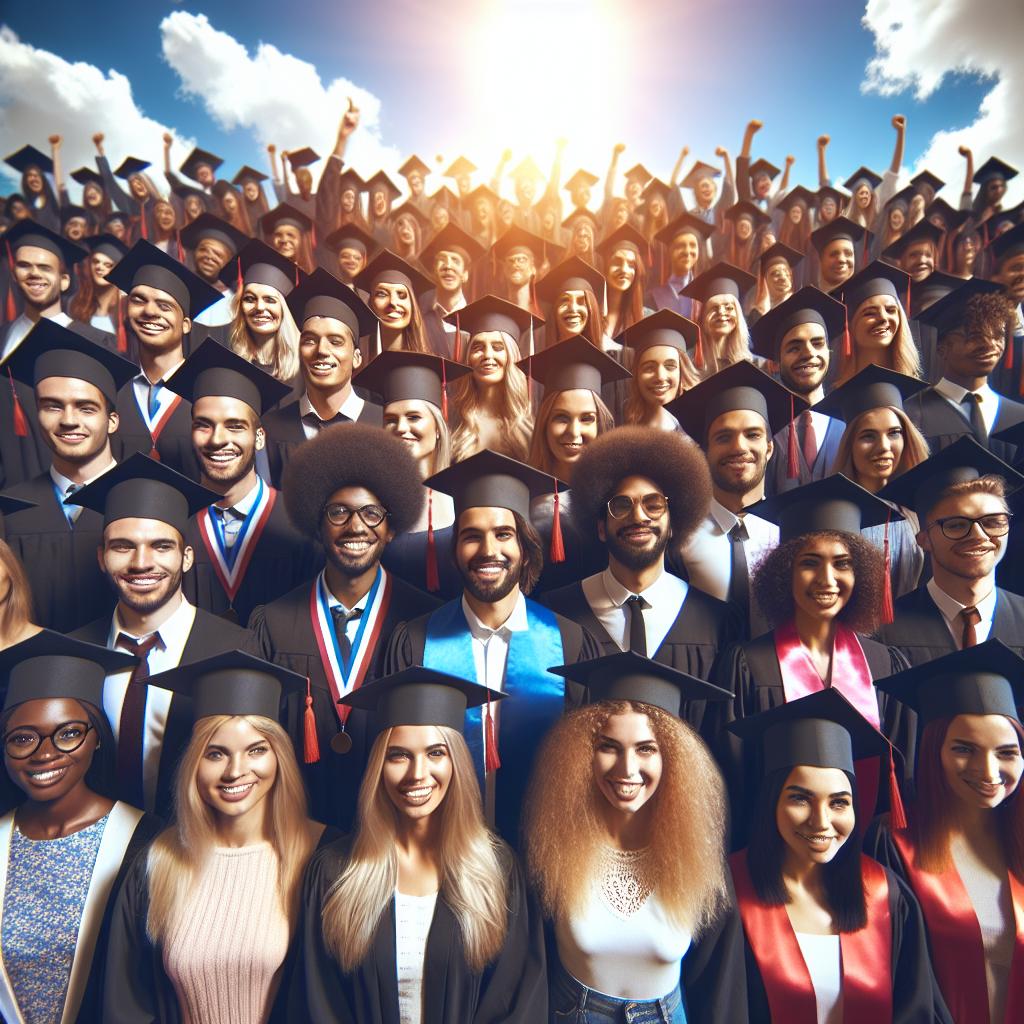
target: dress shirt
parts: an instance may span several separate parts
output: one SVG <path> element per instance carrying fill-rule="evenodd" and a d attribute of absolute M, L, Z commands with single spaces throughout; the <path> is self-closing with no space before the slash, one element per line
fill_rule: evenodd
<path fill-rule="evenodd" d="M 974 393 L 980 396 L 980 409 L 986 432 L 990 434 L 993 430 L 1000 406 L 1000 396 L 986 383 Z M 962 403 L 969 391 L 944 377 L 935 386 L 936 392 L 944 397 L 962 413 L 966 412 Z"/>
<path fill-rule="evenodd" d="M 180 398 L 176 393 L 163 386 L 164 380 L 172 375 L 183 364 L 183 359 L 163 377 L 155 382 L 151 382 L 144 372 L 140 372 L 132 380 L 133 391 L 140 414 L 148 430 L 152 433 L 154 426 L 160 419 L 165 409 Z M 150 400 L 152 394 L 157 402 L 155 412 L 151 417 L 150 410 Z"/>
<path fill-rule="evenodd" d="M 960 603 L 945 592 L 932 577 L 926 585 L 928 592 L 946 623 L 954 639 L 956 647 L 960 650 L 963 631 L 963 620 L 958 616 L 968 606 Z M 995 612 L 997 592 L 994 583 L 992 590 L 975 606 L 980 616 L 980 620 L 975 627 L 978 644 L 982 643 L 989 638 Z"/>
<path fill-rule="evenodd" d="M 238 530 L 251 511 L 260 493 L 260 483 L 258 479 L 248 493 L 241 499 L 232 505 L 228 506 L 222 506 L 215 503 L 213 508 L 217 510 L 213 513 L 218 517 L 227 543 L 229 534 L 228 525 L 229 521 L 239 522 Z M 238 533 L 236 530 L 234 537 L 228 544 L 229 549 L 237 542 Z"/>
<path fill-rule="evenodd" d="M 336 598 L 329 588 L 326 581 L 325 570 L 322 570 L 318 578 L 318 585 L 326 596 L 329 610 L 341 608 L 347 616 L 357 609 L 361 609 L 364 617 L 356 617 L 348 620 L 345 625 L 345 633 L 354 655 L 358 653 L 355 648 L 355 640 L 363 618 L 367 616 L 367 603 L 372 587 L 350 608 L 346 606 Z M 368 621 L 364 633 L 364 642 L 371 635 L 374 623 Z M 382 576 L 380 586 L 386 586 L 387 572 L 381 567 Z"/>
<path fill-rule="evenodd" d="M 609 568 L 582 581 L 584 595 L 592 611 L 613 641 L 624 651 L 629 650 L 629 618 L 625 603 L 634 594 L 618 581 Z M 648 655 L 653 658 L 677 617 L 688 593 L 688 583 L 664 570 L 654 583 L 637 595 L 643 597 L 651 606 L 643 611 Z"/>
<path fill-rule="evenodd" d="M 233 321 L 232 306 L 235 295 L 233 290 L 228 289 L 224 291 L 218 299 L 194 318 L 194 323 L 200 326 L 213 327 L 226 325 Z"/>
<path fill-rule="evenodd" d="M 23 313 L 11 322 L 4 341 L 3 350 L 0 354 L 0 362 L 5 361 L 15 350 L 25 337 L 36 324 Z M 73 321 L 65 312 L 61 311 L 56 314 L 46 318 L 64 327 L 69 327 Z"/>
<path fill-rule="evenodd" d="M 80 488 L 86 486 L 101 475 L 116 466 L 116 462 L 112 459 L 109 465 L 104 468 L 100 473 L 94 475 L 79 485 L 63 475 L 51 464 L 49 471 L 50 478 L 60 493 L 66 497 L 71 487 Z M 61 509 L 66 516 L 71 515 L 75 518 L 80 514 L 81 506 L 71 505 L 65 505 L 61 504 Z"/>
<path fill-rule="evenodd" d="M 811 422 L 813 427 L 815 443 L 816 447 L 815 452 L 816 456 L 820 451 L 831 420 L 831 418 L 823 414 L 816 412 L 812 409 L 809 410 Z M 794 425 L 798 426 L 801 413 L 797 413 Z"/>
<path fill-rule="evenodd" d="M 329 425 L 333 420 L 324 420 L 311 404 L 305 391 L 299 401 L 299 410 L 302 428 L 307 439 L 315 438 L 325 425 Z M 352 388 L 348 397 L 337 411 L 355 423 L 361 413 L 365 404 L 363 399 Z M 307 420 L 307 416 L 315 417 L 317 422 L 312 424 Z"/>

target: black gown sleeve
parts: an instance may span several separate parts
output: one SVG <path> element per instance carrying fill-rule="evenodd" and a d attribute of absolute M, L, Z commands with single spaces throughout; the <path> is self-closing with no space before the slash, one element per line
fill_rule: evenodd
<path fill-rule="evenodd" d="M 413 665 L 413 650 L 406 623 L 399 623 L 395 628 L 388 643 L 384 661 L 384 674 L 389 675 L 403 670 Z"/>
<path fill-rule="evenodd" d="M 253 653 L 264 660 L 273 661 L 273 649 L 270 634 L 265 619 L 265 605 L 258 605 L 251 612 L 247 624 L 247 628 L 252 636 L 251 645 Z"/>

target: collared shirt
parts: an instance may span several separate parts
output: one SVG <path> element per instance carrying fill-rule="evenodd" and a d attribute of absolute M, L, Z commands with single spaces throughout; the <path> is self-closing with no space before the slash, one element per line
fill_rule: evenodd
<path fill-rule="evenodd" d="M 235 295 L 234 290 L 228 289 L 222 293 L 218 299 L 194 318 L 194 323 L 203 326 L 213 327 L 228 324 L 233 321 L 232 306 Z"/>
<path fill-rule="evenodd" d="M 0 362 L 6 360 L 16 349 L 35 325 L 23 312 L 15 320 L 11 321 L 4 343 L 3 350 L 0 354 Z M 64 327 L 69 327 L 73 321 L 65 312 L 61 311 L 47 318 Z"/>
<path fill-rule="evenodd" d="M 140 414 L 150 434 L 169 406 L 180 398 L 176 393 L 163 386 L 164 378 L 152 383 L 143 371 L 132 378 L 133 391 Z M 169 377 L 183 364 L 183 359 L 165 375 Z"/>
<path fill-rule="evenodd" d="M 963 621 L 959 617 L 961 612 L 968 606 L 960 603 L 940 588 L 933 578 L 926 583 L 927 590 L 946 623 L 958 649 L 962 647 Z M 975 605 L 981 619 L 975 626 L 978 643 L 982 643 L 989 638 L 994 618 L 997 594 L 994 584 L 990 593 Z"/>
<path fill-rule="evenodd" d="M 983 421 L 985 425 L 986 433 L 992 432 L 998 414 L 1000 403 L 1000 397 L 986 382 L 974 393 L 980 396 L 980 408 Z M 962 403 L 969 391 L 944 377 L 935 386 L 936 392 L 941 395 L 963 414 L 969 418 L 969 411 Z"/>
<path fill-rule="evenodd" d="M 619 582 L 609 568 L 582 581 L 583 593 L 594 614 L 614 642 L 624 651 L 629 648 L 629 617 L 624 604 L 634 594 Z M 648 655 L 652 657 L 660 646 L 679 613 L 688 593 L 688 584 L 674 575 L 663 571 L 656 581 L 640 594 L 651 606 L 643 611 Z"/>
<path fill-rule="evenodd" d="M 820 450 L 830 423 L 831 418 L 816 411 L 809 409 L 811 422 L 814 431 L 815 449 L 816 456 Z M 803 413 L 798 413 L 794 422 L 798 429 L 800 417 Z"/>
<path fill-rule="evenodd" d="M 222 528 L 229 547 L 233 546 L 237 536 L 237 530 L 234 531 L 235 537 L 229 540 L 229 521 L 241 524 L 249 514 L 261 492 L 261 485 L 259 479 L 245 496 L 231 506 L 222 506 L 215 503 L 212 507 L 215 510 L 213 514 L 218 516 Z"/>
<path fill-rule="evenodd" d="M 333 612 L 334 608 L 341 608 L 347 616 L 357 609 L 361 609 L 365 618 L 367 611 L 367 603 L 373 586 L 350 608 L 346 607 L 331 591 L 326 580 L 325 570 L 322 570 L 318 578 L 318 586 L 322 593 L 326 595 L 329 611 Z M 348 620 L 345 626 L 345 634 L 348 639 L 354 654 L 356 637 L 363 617 L 356 617 Z M 363 635 L 365 639 L 372 634 L 374 622 L 370 621 L 366 625 Z M 379 567 L 382 574 L 380 584 L 381 588 L 386 585 L 387 574 L 383 567 Z"/>
<path fill-rule="evenodd" d="M 104 473 L 116 466 L 116 461 L 112 459 L 109 465 L 105 467 L 101 472 L 94 475 L 81 484 L 76 484 L 68 478 L 63 475 L 51 464 L 49 471 L 50 478 L 61 495 L 67 496 L 71 488 L 79 489 L 87 485 Z M 60 505 L 66 516 L 72 514 L 77 515 L 81 509 L 80 505 Z"/>
<path fill-rule="evenodd" d="M 146 806 L 144 810 L 153 811 L 155 804 L 163 739 L 170 705 L 173 695 L 171 691 L 148 686 L 143 731 L 143 788 Z M 196 608 L 179 594 L 180 605 L 158 629 L 160 640 L 150 651 L 147 660 L 150 676 L 179 666 L 196 614 Z M 131 673 L 126 670 L 106 677 L 103 696 L 103 706 L 116 739 L 118 738 L 122 708 Z M 138 641 L 143 638 L 133 634 L 122 625 L 117 608 L 115 610 L 107 643 L 108 648 L 130 652 L 116 645 L 119 633 L 125 633 Z"/>
<path fill-rule="evenodd" d="M 309 401 L 308 395 L 304 392 L 299 401 L 299 410 L 302 428 L 307 439 L 314 439 L 324 427 L 331 424 L 334 420 L 324 420 Z M 361 414 L 365 403 L 363 399 L 352 389 L 338 411 L 342 415 L 355 422 Z"/>

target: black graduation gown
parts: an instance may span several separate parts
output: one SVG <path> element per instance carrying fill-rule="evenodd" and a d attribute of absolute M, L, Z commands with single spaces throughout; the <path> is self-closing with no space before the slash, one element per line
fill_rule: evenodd
<path fill-rule="evenodd" d="M 339 723 L 329 684 L 319 655 L 310 615 L 310 594 L 315 581 L 310 578 L 270 604 L 256 606 L 249 619 L 257 655 L 310 679 L 320 756 L 319 763 L 303 764 L 304 694 L 291 694 L 285 698 L 285 725 L 294 743 L 310 799 L 310 813 L 314 818 L 342 828 L 350 828 L 355 814 L 358 791 L 373 735 L 364 714 L 349 715 L 345 730 L 354 742 L 351 751 L 343 755 L 336 754 L 329 745 L 339 730 Z M 364 680 L 368 682 L 383 675 L 388 640 L 398 624 L 428 613 L 440 604 L 438 600 L 409 586 L 393 575 L 391 598 Z"/>
<path fill-rule="evenodd" d="M 233 602 L 221 584 L 197 517 L 190 518 L 186 533 L 186 543 L 193 547 L 195 554 L 193 566 L 183 579 L 183 591 L 190 602 L 212 614 L 234 618 L 230 613 L 233 607 L 237 622 L 246 624 L 255 607 L 275 600 L 301 581 L 318 572 L 323 564 L 323 550 L 305 538 L 292 526 L 285 509 L 282 496 L 278 494 L 264 529 L 259 538 Z"/>
<path fill-rule="evenodd" d="M 414 587 L 426 589 L 427 531 L 398 534 L 385 548 L 381 561 L 386 569 Z M 441 600 L 450 600 L 460 596 L 463 589 L 463 580 L 453 556 L 453 525 L 434 530 L 435 551 L 438 573 L 439 588 L 433 595 Z"/>
<path fill-rule="evenodd" d="M 773 436 L 774 452 L 768 463 L 765 477 L 766 495 L 771 496 L 789 491 L 814 481 L 823 479 L 829 475 L 846 425 L 836 418 L 830 418 L 823 440 L 819 439 L 818 453 L 812 466 L 808 466 L 799 443 L 797 447 L 798 478 L 792 480 L 788 476 L 789 424 L 785 426 Z"/>
<path fill-rule="evenodd" d="M 741 638 L 743 626 L 740 614 L 734 607 L 690 585 L 680 611 L 661 644 L 652 656 L 653 660 L 705 680 L 711 680 L 712 669 L 720 652 Z M 586 600 L 581 583 L 577 582 L 561 589 L 549 592 L 540 599 L 546 606 L 576 622 L 598 640 L 602 655 L 617 653 L 621 650 L 597 619 Z M 686 701 L 682 718 L 710 741 L 714 735 L 706 730 L 712 719 L 706 713 L 707 701 Z M 570 688 L 579 695 L 576 703 L 583 703 L 584 691 L 580 685 L 567 680 L 567 696 Z"/>
<path fill-rule="evenodd" d="M 908 417 L 924 436 L 932 452 L 940 451 L 964 435 L 973 435 L 968 417 L 931 386 L 907 399 L 903 405 Z M 997 432 L 1024 421 L 1024 404 L 1001 395 L 998 412 L 991 433 Z M 974 439 L 1000 458 L 1012 464 L 1016 456 L 1016 446 L 1006 442 L 981 436 Z"/>
<path fill-rule="evenodd" d="M 191 434 L 191 404 L 182 399 L 167 420 L 159 436 L 156 446 L 161 463 L 197 481 L 199 477 L 199 468 L 192 445 Z M 116 406 L 120 419 L 119 428 L 113 439 L 114 454 L 119 463 L 137 451 L 149 455 L 153 446 L 152 436 L 139 410 L 132 381 L 128 381 L 118 393 Z"/>
<path fill-rule="evenodd" d="M 164 969 L 162 947 L 149 939 L 146 930 L 149 907 L 149 886 L 145 858 L 140 858 L 132 867 L 113 907 L 103 991 L 103 1024 L 181 1024 L 182 1015 L 174 988 Z M 295 1019 L 288 1014 L 286 1004 L 293 975 L 302 973 L 296 962 L 299 934 L 293 934 L 282 968 L 279 985 L 267 1024 L 291 1024 Z M 316 848 L 322 849 L 337 839 L 338 831 L 326 828 Z"/>
<path fill-rule="evenodd" d="M 37 506 L 6 516 L 5 526 L 7 542 L 21 561 L 29 581 L 38 624 L 47 628 L 66 633 L 85 625 L 101 610 L 112 609 L 115 602 L 110 586 L 99 565 L 97 551 L 102 541 L 103 515 L 83 507 L 72 529 L 58 501 L 49 471 L 6 491 L 8 495 L 37 502 Z"/>
<path fill-rule="evenodd" d="M 578 529 L 571 513 L 572 503 L 571 492 L 561 491 L 559 498 L 559 517 L 566 559 L 560 563 L 553 562 L 549 557 L 554 515 L 554 494 L 545 494 L 531 501 L 531 521 L 542 540 L 545 559 L 543 570 L 533 593 L 538 596 L 553 591 L 570 586 L 580 580 L 603 570 L 607 565 L 607 548 L 598 538 L 595 530 L 587 539 Z"/>
<path fill-rule="evenodd" d="M 528 893 L 520 867 L 508 848 L 502 848 L 509 879 L 509 912 L 507 937 L 495 960 L 480 974 L 473 973 L 465 962 L 461 936 L 455 915 L 439 893 L 426 944 L 423 977 L 423 1024 L 544 1024 L 548 1009 L 544 936 L 541 917 L 534 898 Z M 313 857 L 305 875 L 303 916 L 300 926 L 299 969 L 293 974 L 289 1003 L 289 1020 L 323 1024 L 400 1024 L 397 984 L 394 903 L 384 913 L 367 957 L 353 972 L 345 973 L 327 950 L 322 936 L 321 911 L 326 895 L 346 866 L 351 841 L 345 838 L 327 846 Z"/>
<path fill-rule="evenodd" d="M 49 449 L 45 446 L 37 420 L 37 413 L 33 389 L 18 381 L 14 381 L 14 389 L 25 418 L 28 434 L 19 437 L 15 432 L 14 421 L 14 402 L 11 389 L 11 381 L 4 372 L 0 381 L 0 489 L 7 489 L 31 479 L 49 467 L 51 460 Z M 4 342 L 0 338 L 0 351 Z"/>

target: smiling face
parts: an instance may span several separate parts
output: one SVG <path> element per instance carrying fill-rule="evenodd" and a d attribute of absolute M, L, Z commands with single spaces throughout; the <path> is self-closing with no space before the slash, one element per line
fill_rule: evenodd
<path fill-rule="evenodd" d="M 413 299 L 408 288 L 403 283 L 379 282 L 374 287 L 370 296 L 370 305 L 380 320 L 382 326 L 395 330 L 405 330 L 411 322 Z"/>
<path fill-rule="evenodd" d="M 62 271 L 60 261 L 57 255 L 49 250 L 32 245 L 22 245 L 17 247 L 14 253 L 14 277 L 27 305 L 31 306 L 38 310 L 47 310 L 60 300 L 61 293 L 70 288 L 70 276 Z"/>
<path fill-rule="evenodd" d="M 594 393 L 586 389 L 575 389 L 560 392 L 557 396 L 547 421 L 545 435 L 549 450 L 559 466 L 570 466 L 580 459 L 586 445 L 597 437 L 599 432 L 597 405 Z"/>
<path fill-rule="evenodd" d="M 829 369 L 830 353 L 825 328 L 815 322 L 795 326 L 784 334 L 780 349 L 780 374 L 783 384 L 800 395 L 811 395 L 822 383 Z"/>
<path fill-rule="evenodd" d="M 859 416 L 853 433 L 851 452 L 856 482 L 875 493 L 887 483 L 898 469 L 904 449 L 905 439 L 902 425 L 896 413 L 890 408 L 877 408 Z"/>
<path fill-rule="evenodd" d="M 240 308 L 247 328 L 251 335 L 263 341 L 275 337 L 283 322 L 284 303 L 279 292 L 271 286 L 253 283 L 245 285 L 240 302 Z"/>
<path fill-rule="evenodd" d="M 827 864 L 834 859 L 840 848 L 853 832 L 856 824 L 855 811 L 849 778 L 841 769 L 806 766 L 799 766 L 792 769 L 786 779 L 776 807 L 776 825 L 785 845 L 785 859 L 798 870 L 813 865 Z"/>
<path fill-rule="evenodd" d="M 690 231 L 683 231 L 673 237 L 669 251 L 670 264 L 673 276 L 684 277 L 692 272 L 698 261 L 700 250 L 700 240 L 696 234 Z"/>
<path fill-rule="evenodd" d="M 505 335 L 498 331 L 485 331 L 472 336 L 467 356 L 467 365 L 471 368 L 476 384 L 493 386 L 501 383 L 504 379 L 509 360 L 509 355 Z"/>
<path fill-rule="evenodd" d="M 854 274 L 855 255 L 853 243 L 848 239 L 839 238 L 831 241 L 823 247 L 820 260 L 822 281 L 824 290 L 830 290 L 836 288 L 850 278 Z"/>
<path fill-rule="evenodd" d="M 820 535 L 810 537 L 794 559 L 792 590 L 797 616 L 804 616 L 812 621 L 834 620 L 851 599 L 855 582 L 853 558 L 846 544 L 835 538 Z"/>
<path fill-rule="evenodd" d="M 276 251 L 285 258 L 294 261 L 298 258 L 301 236 L 301 232 L 295 225 L 282 223 L 276 226 L 271 237 L 271 244 Z"/>
<path fill-rule="evenodd" d="M 201 197 L 194 195 L 188 195 L 184 202 L 184 209 L 187 221 L 190 222 L 198 218 L 206 210 L 204 201 Z"/>
<path fill-rule="evenodd" d="M 916 536 L 922 549 L 930 555 L 937 575 L 946 574 L 958 580 L 975 581 L 990 576 L 1005 552 L 1007 536 L 988 537 L 976 522 L 966 537 L 957 541 L 945 537 L 937 520 L 960 516 L 976 519 L 983 516 L 1007 513 L 1006 501 L 993 494 L 978 492 L 947 496 L 927 512 L 927 524 L 922 520 L 922 531 Z"/>
<path fill-rule="evenodd" d="M 256 181 L 249 179 L 244 182 L 242 188 L 242 192 L 245 199 L 250 203 L 254 203 L 259 200 L 261 191 L 260 186 Z"/>
<path fill-rule="evenodd" d="M 741 216 L 736 219 L 735 224 L 735 230 L 736 238 L 741 242 L 748 242 L 752 236 L 754 228 L 752 219 L 747 216 Z"/>
<path fill-rule="evenodd" d="M 221 202 L 224 213 L 227 218 L 232 218 L 240 211 L 240 202 L 236 192 L 229 190 L 223 193 Z"/>
<path fill-rule="evenodd" d="M 619 292 L 625 292 L 632 286 L 636 278 L 638 257 L 636 252 L 631 249 L 615 249 L 611 256 L 606 274 L 606 279 L 611 288 Z"/>
<path fill-rule="evenodd" d="M 321 517 L 320 538 L 327 559 L 331 566 L 344 576 L 354 578 L 364 575 L 379 561 L 387 544 L 393 539 L 394 533 L 386 517 L 377 527 L 369 528 L 355 511 L 344 525 L 333 525 L 324 512 Z M 348 486 L 338 489 L 330 495 L 325 504 L 325 510 L 332 505 L 342 505 L 351 510 L 357 510 L 368 505 L 384 506 L 378 497 L 364 487 Z"/>
<path fill-rule="evenodd" d="M 278 765 L 277 757 L 268 739 L 243 717 L 233 717 L 218 728 L 211 738 L 199 762 L 196 779 L 197 787 L 201 800 L 217 814 L 230 818 L 240 818 L 254 811 L 262 812 L 266 806 L 263 802 L 273 787 L 277 777 Z"/>
<path fill-rule="evenodd" d="M 88 382 L 74 378 L 52 377 L 41 380 L 35 389 L 38 422 L 46 444 L 57 458 L 72 464 L 84 464 L 94 458 L 106 448 L 110 437 L 116 430 L 119 422 L 118 414 L 109 408 L 107 401 L 98 388 Z"/>
<path fill-rule="evenodd" d="M 901 268 L 910 275 L 914 283 L 920 282 L 930 275 L 935 269 L 935 260 L 936 256 L 934 243 L 926 239 L 911 243 L 906 247 L 900 262 Z"/>
<path fill-rule="evenodd" d="M 595 243 L 594 230 L 592 225 L 587 219 L 580 219 L 574 224 L 572 232 L 572 253 L 586 260 L 591 253 Z"/>
<path fill-rule="evenodd" d="M 87 182 L 83 189 L 83 206 L 91 209 L 101 206 L 103 202 L 105 194 L 103 189 L 96 182 Z"/>
<path fill-rule="evenodd" d="M 640 476 L 631 476 L 620 481 L 615 488 L 612 497 L 623 495 L 633 499 L 631 511 L 622 519 L 614 518 L 606 508 L 604 521 L 598 523 L 598 538 L 607 545 L 609 557 L 632 571 L 638 571 L 649 567 L 661 560 L 672 534 L 668 509 L 658 517 L 651 517 L 643 507 L 641 500 L 647 494 L 663 495 L 662 489 L 651 479 Z"/>
<path fill-rule="evenodd" d="M 556 308 L 556 316 L 559 328 L 559 333 L 564 337 L 570 337 L 578 335 L 586 329 L 588 318 L 588 310 L 586 298 L 586 293 L 582 290 L 568 290 L 560 293 Z"/>
<path fill-rule="evenodd" d="M 469 272 L 466 259 L 461 252 L 454 250 L 439 250 L 434 257 L 433 267 L 435 279 L 442 290 L 450 294 L 454 294 L 460 291 L 468 282 Z"/>
<path fill-rule="evenodd" d="M 183 335 L 191 329 L 191 320 L 185 316 L 179 303 L 168 293 L 148 285 L 137 284 L 133 286 L 128 296 L 127 307 L 127 319 L 141 346 L 152 353 L 168 352 L 182 345 Z"/>
<path fill-rule="evenodd" d="M 870 186 L 865 182 L 861 182 L 856 188 L 853 194 L 857 208 L 862 211 L 866 211 L 871 204 L 873 196 L 873 192 Z"/>
<path fill-rule="evenodd" d="M 439 438 L 437 425 L 428 403 L 420 400 L 408 400 L 388 403 L 384 410 L 383 419 L 384 429 L 398 437 L 417 461 L 430 458 L 435 452 Z"/>
<path fill-rule="evenodd" d="M 941 765 L 946 782 L 953 795 L 969 809 L 994 809 L 1015 792 L 1019 784 L 1024 766 L 1022 759 L 1019 736 L 1008 718 L 1001 715 L 960 714 L 954 717 L 947 730 L 940 753 Z"/>
<path fill-rule="evenodd" d="M 992 326 L 987 331 L 979 324 L 977 329 L 970 336 L 961 328 L 942 336 L 938 348 L 945 374 L 955 380 L 970 380 L 989 376 L 996 368 L 1005 353 L 1006 335 Z"/>
<path fill-rule="evenodd" d="M 114 262 L 111 258 L 100 252 L 94 252 L 89 259 L 89 269 L 92 279 L 94 287 L 99 290 L 105 289 L 108 285 L 106 278 L 110 271 L 114 266 Z"/>
<path fill-rule="evenodd" d="M 792 291 L 793 285 L 792 269 L 786 259 L 778 258 L 769 262 L 765 275 L 765 279 L 771 298 L 776 302 L 787 296 Z"/>
<path fill-rule="evenodd" d="M 245 477 L 253 469 L 256 453 L 264 447 L 265 435 L 254 410 L 245 403 L 235 398 L 210 396 L 198 399 L 192 406 L 192 444 L 198 458 L 203 479 L 212 483 L 218 488 L 228 488 Z"/>
<path fill-rule="evenodd" d="M 119 601 L 128 608 L 140 614 L 149 614 L 163 607 L 179 593 L 183 576 L 192 566 L 194 554 L 192 548 L 185 545 L 182 537 L 173 527 L 158 520 L 134 518 L 117 519 L 105 528 L 99 556 L 100 566 L 114 587 Z"/>
<path fill-rule="evenodd" d="M 489 507 L 477 507 L 465 510 L 459 516 L 457 522 L 456 562 L 467 592 L 477 600 L 488 603 L 496 603 L 511 593 L 518 585 L 522 568 L 523 554 L 513 513 L 509 509 Z"/>
<path fill-rule="evenodd" d="M 536 273 L 535 259 L 531 251 L 525 247 L 512 247 L 504 257 L 501 264 L 506 282 L 514 288 L 524 287 Z"/>
<path fill-rule="evenodd" d="M 633 711 L 609 715 L 595 740 L 592 764 L 592 771 L 595 787 L 603 799 L 600 805 L 614 816 L 633 816 L 649 804 L 658 789 L 663 771 L 663 757 L 649 716 Z"/>
<path fill-rule="evenodd" d="M 386 794 L 401 818 L 410 824 L 428 818 L 443 802 L 448 792 L 454 772 L 453 760 L 442 732 L 435 726 L 408 725 L 392 727 L 388 740 L 382 772 L 382 780 Z"/>
<path fill-rule="evenodd" d="M 645 402 L 653 406 L 664 406 L 680 395 L 681 377 L 681 364 L 679 350 L 669 345 L 655 345 L 644 349 L 634 370 L 634 375 L 638 389 Z"/>
<path fill-rule="evenodd" d="M 197 245 L 194 252 L 196 272 L 209 283 L 216 282 L 221 271 L 231 258 L 231 252 L 223 243 L 212 238 L 203 238 Z"/>
<path fill-rule="evenodd" d="M 888 295 L 878 295 L 867 299 L 860 304 L 850 320 L 850 329 L 854 345 L 863 352 L 883 351 L 891 346 L 900 328 L 900 306 L 898 300 Z"/>
<path fill-rule="evenodd" d="M 176 222 L 176 214 L 172 205 L 163 201 L 158 201 L 154 207 L 154 218 L 157 226 L 161 231 L 170 232 L 175 228 Z"/>
<path fill-rule="evenodd" d="M 715 490 L 731 494 L 745 495 L 759 487 L 764 479 L 767 462 L 773 451 L 773 444 L 764 417 L 752 410 L 734 410 L 720 415 L 713 420 L 708 429 L 707 458 Z"/>
<path fill-rule="evenodd" d="M 329 392 L 343 388 L 350 384 L 353 371 L 361 365 L 362 357 L 348 325 L 335 318 L 315 316 L 306 319 L 302 325 L 299 343 L 300 364 L 307 387 Z"/>
<path fill-rule="evenodd" d="M 721 340 L 726 338 L 736 329 L 738 322 L 738 308 L 736 300 L 732 295 L 724 294 L 710 297 L 704 308 L 702 316 L 702 326 L 711 336 L 713 340 Z"/>

